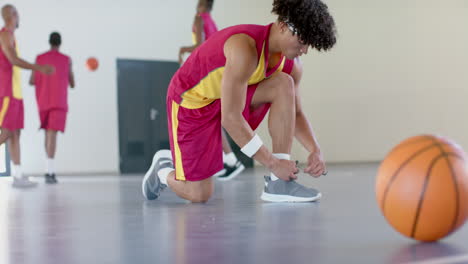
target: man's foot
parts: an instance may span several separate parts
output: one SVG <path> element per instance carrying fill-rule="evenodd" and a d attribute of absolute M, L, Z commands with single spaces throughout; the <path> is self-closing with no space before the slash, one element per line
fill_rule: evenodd
<path fill-rule="evenodd" d="M 321 193 L 317 190 L 310 188 L 301 185 L 295 181 L 285 181 L 280 179 L 273 181 L 271 180 L 270 176 L 265 176 L 265 186 L 261 198 L 263 201 L 276 202 L 313 202 L 319 200 L 321 197 Z"/>
<path fill-rule="evenodd" d="M 226 169 L 224 168 L 222 169 L 213 175 L 213 177 L 218 177 L 225 174 L 226 173 Z"/>
<path fill-rule="evenodd" d="M 32 181 L 27 177 L 13 177 L 13 181 L 12 186 L 16 188 L 30 188 L 35 187 L 37 186 L 37 182 Z"/>
<path fill-rule="evenodd" d="M 239 161 L 238 160 L 234 166 L 230 166 L 225 163 L 224 164 L 224 172 L 222 173 L 217 173 L 218 179 L 218 180 L 223 181 L 228 181 L 233 179 L 242 172 L 245 168 L 243 164 Z"/>
<path fill-rule="evenodd" d="M 167 168 L 174 168 L 174 167 L 170 150 L 160 150 L 155 153 L 151 166 L 145 175 L 142 184 L 142 192 L 144 197 L 148 200 L 154 200 L 158 198 L 161 191 L 165 189 L 168 186 L 161 182 L 157 174 L 160 169 Z"/>
<path fill-rule="evenodd" d="M 47 174 L 49 173 L 45 174 L 45 182 L 48 184 L 56 184 L 58 182 L 56 178 L 56 175 L 54 174 Z"/>

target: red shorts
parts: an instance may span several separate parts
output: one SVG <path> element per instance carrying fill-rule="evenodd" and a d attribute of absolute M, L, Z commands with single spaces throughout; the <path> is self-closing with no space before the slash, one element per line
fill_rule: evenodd
<path fill-rule="evenodd" d="M 24 109 L 23 100 L 20 100 L 9 97 L 2 97 L 0 100 L 0 127 L 10 130 L 16 130 L 23 129 L 24 125 Z"/>
<path fill-rule="evenodd" d="M 40 124 L 41 122 L 40 128 L 42 129 L 60 131 L 63 133 L 65 130 L 67 111 L 62 109 L 50 109 L 48 110 L 44 110 L 39 112 L 40 118 Z"/>
<path fill-rule="evenodd" d="M 223 168 L 223 163 L 221 129 L 221 103 L 219 99 L 206 106 L 198 109 L 188 109 L 179 105 L 169 97 L 167 101 L 168 125 L 171 150 L 174 162 L 177 180 L 188 181 L 198 181 L 206 179 L 210 177 Z M 244 117 L 254 131 L 257 128 L 269 110 L 271 104 L 264 104 L 254 109 L 250 105 L 257 85 L 250 85 L 247 90 L 246 105 L 243 112 Z"/>

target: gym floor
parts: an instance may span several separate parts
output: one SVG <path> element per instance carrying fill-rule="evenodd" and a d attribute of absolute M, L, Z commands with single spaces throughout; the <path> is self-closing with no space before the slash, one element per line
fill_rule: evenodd
<path fill-rule="evenodd" d="M 378 163 L 354 164 L 329 165 L 329 175 L 316 179 L 302 175 L 298 181 L 321 190 L 323 197 L 319 203 L 276 204 L 263 202 L 259 199 L 266 170 L 262 168 L 248 169 L 231 182 L 217 182 L 215 194 L 207 204 L 190 204 L 180 199 L 167 188 L 157 201 L 144 201 L 141 192 L 141 180 L 143 175 L 117 176 L 59 176 L 59 185 L 47 186 L 41 183 L 38 188 L 28 190 L 12 189 L 10 179 L 0 178 L 0 263 L 70 264 L 77 263 L 286 263 L 468 263 L 468 227 L 463 227 L 455 233 L 438 243 L 419 243 L 403 237 L 388 225 L 377 207 L 374 191 L 374 182 Z M 42 178 L 35 179 L 42 182 Z"/>

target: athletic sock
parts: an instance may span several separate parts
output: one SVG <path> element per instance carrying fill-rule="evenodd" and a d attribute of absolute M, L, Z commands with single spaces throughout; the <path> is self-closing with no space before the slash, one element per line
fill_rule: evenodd
<path fill-rule="evenodd" d="M 284 153 L 273 153 L 273 156 L 279 159 L 290 160 L 290 154 Z M 278 180 L 279 178 L 275 175 L 273 174 L 275 173 L 271 172 L 270 177 L 272 181 Z"/>

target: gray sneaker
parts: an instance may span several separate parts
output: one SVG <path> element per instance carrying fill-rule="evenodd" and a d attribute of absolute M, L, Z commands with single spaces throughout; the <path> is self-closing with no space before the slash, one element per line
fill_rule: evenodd
<path fill-rule="evenodd" d="M 155 153 L 151 166 L 145 175 L 142 184 L 142 192 L 144 197 L 148 200 L 154 200 L 158 198 L 161 191 L 165 189 L 167 186 L 161 182 L 157 174 L 160 169 L 167 168 L 174 168 L 174 167 L 170 150 L 160 150 Z"/>
<path fill-rule="evenodd" d="M 13 181 L 12 186 L 16 188 L 29 188 L 36 187 L 38 183 L 30 180 L 29 179 L 28 177 L 23 177 L 19 178 L 17 177 L 13 177 Z"/>
<path fill-rule="evenodd" d="M 271 180 L 270 176 L 265 176 L 265 186 L 261 198 L 263 201 L 276 202 L 313 202 L 318 200 L 321 198 L 321 194 L 318 190 L 306 187 L 300 184 L 295 181 L 285 181 L 280 179 L 273 181 Z"/>

